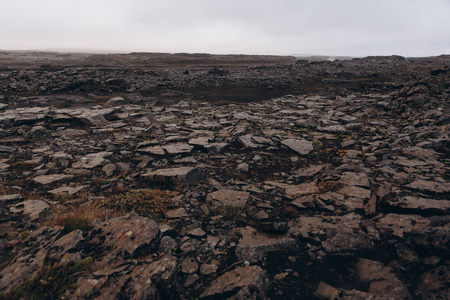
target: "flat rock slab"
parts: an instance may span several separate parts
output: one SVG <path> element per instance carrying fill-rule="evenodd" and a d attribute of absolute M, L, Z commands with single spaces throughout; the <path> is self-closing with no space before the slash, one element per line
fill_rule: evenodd
<path fill-rule="evenodd" d="M 61 187 L 48 191 L 48 193 L 56 195 L 65 194 L 70 195 L 74 195 L 82 190 L 87 188 L 89 186 L 85 185 L 80 185 L 82 186 L 73 187 L 67 186 Z"/>
<path fill-rule="evenodd" d="M 354 211 L 356 209 L 364 209 L 364 203 L 369 199 L 371 195 L 371 191 L 368 189 L 356 186 L 346 186 L 341 189 L 337 191 L 337 193 L 343 195 L 345 199 L 340 202 L 335 203 L 343 205 L 350 211 Z"/>
<path fill-rule="evenodd" d="M 420 216 L 414 215 L 406 215 L 396 214 L 390 213 L 378 219 L 375 224 L 375 228 L 389 231 L 391 234 L 400 238 L 404 238 L 403 237 L 404 232 L 409 232 L 413 230 L 419 233 L 421 232 L 425 232 L 429 229 L 430 225 L 430 220 L 426 218 Z"/>
<path fill-rule="evenodd" d="M 286 146 L 300 155 L 306 155 L 313 151 L 313 146 L 312 142 L 306 140 L 300 139 L 285 139 L 280 143 Z"/>
<path fill-rule="evenodd" d="M 186 154 L 190 153 L 193 149 L 194 147 L 186 143 L 174 143 L 176 144 L 171 144 L 162 146 L 162 147 L 168 154 L 173 155 L 182 154 Z"/>
<path fill-rule="evenodd" d="M 250 196 L 251 195 L 247 192 L 222 189 L 208 194 L 207 198 L 207 202 L 214 206 L 228 206 L 233 207 L 244 208 Z"/>
<path fill-rule="evenodd" d="M 340 183 L 344 185 L 353 186 L 357 186 L 366 188 L 370 188 L 370 183 L 367 174 L 363 173 L 358 173 L 344 172 L 340 177 Z"/>
<path fill-rule="evenodd" d="M 16 148 L 11 147 L 2 145 L 0 145 L 0 152 L 11 153 L 16 151 Z"/>
<path fill-rule="evenodd" d="M 10 264 L 0 271 L 0 292 L 2 292 L 20 284 L 32 278 L 37 274 L 44 264 L 48 251 L 49 246 L 60 236 L 61 230 L 60 228 L 43 227 L 31 233 L 24 241 L 24 246 L 15 256 L 11 261 Z"/>
<path fill-rule="evenodd" d="M 66 255 L 65 260 L 69 260 L 77 253 L 74 253 L 81 244 L 84 239 L 83 233 L 79 228 L 65 235 L 53 243 L 51 247 L 49 252 L 49 256 L 54 259 L 60 259 Z"/>
<path fill-rule="evenodd" d="M 196 146 L 200 146 L 205 147 L 209 145 L 209 143 L 215 138 L 212 136 L 209 136 L 205 137 L 199 137 L 190 139 L 188 143 L 191 145 Z"/>
<path fill-rule="evenodd" d="M 144 177 L 157 182 L 167 182 L 175 184 L 180 183 L 185 183 L 191 185 L 196 183 L 204 179 L 204 174 L 200 169 L 192 167 L 180 167 L 176 168 L 172 168 L 155 170 L 142 175 Z"/>
<path fill-rule="evenodd" d="M 119 106 L 127 104 L 128 101 L 121 97 L 114 97 L 110 99 L 103 105 L 103 107 L 108 108 Z"/>
<path fill-rule="evenodd" d="M 63 181 L 67 181 L 73 178 L 74 177 L 73 175 L 57 174 L 52 174 L 50 175 L 43 175 L 37 176 L 33 178 L 33 181 L 40 184 L 45 185 L 51 184 L 57 182 Z"/>
<path fill-rule="evenodd" d="M 163 148 L 159 146 L 149 146 L 144 148 L 138 149 L 139 152 L 162 156 L 165 155 L 165 152 Z"/>
<path fill-rule="evenodd" d="M 255 263 L 265 257 L 267 253 L 275 251 L 279 251 L 287 248 L 295 244 L 297 240 L 283 235 L 279 236 L 271 235 L 259 232 L 255 229 L 248 226 L 240 229 L 241 236 L 243 237 L 239 240 L 239 244 L 237 245 L 235 253 L 238 258 L 242 260 L 245 260 L 251 263 Z"/>
<path fill-rule="evenodd" d="M 277 187 L 282 189 L 287 196 L 295 197 L 299 197 L 307 195 L 319 193 L 319 190 L 317 186 L 314 182 L 310 182 L 304 183 L 297 185 L 292 185 L 275 181 L 266 181 L 265 184 L 266 184 Z"/>
<path fill-rule="evenodd" d="M 92 246 L 93 254 L 97 259 L 92 268 L 99 270 L 107 268 L 112 268 L 117 266 L 127 259 L 131 259 L 150 252 L 155 248 L 161 237 L 161 233 L 157 224 L 153 221 L 147 218 L 138 216 L 132 212 L 122 217 L 111 219 L 101 223 L 94 227 L 89 238 L 89 242 Z"/>
<path fill-rule="evenodd" d="M 239 267 L 224 274 L 212 282 L 200 296 L 200 298 L 223 298 L 220 296 L 226 294 L 228 299 L 231 294 L 239 294 L 239 290 L 245 289 L 252 292 L 255 296 L 260 293 L 264 293 L 268 288 L 268 282 L 265 271 L 260 266 L 247 266 L 243 267 Z M 236 297 L 236 299 L 245 299 L 240 297 Z M 256 297 L 252 297 L 252 299 L 256 299 Z"/>
<path fill-rule="evenodd" d="M 12 213 L 21 213 L 29 217 L 31 221 L 34 221 L 39 219 L 43 217 L 50 210 L 50 206 L 45 202 L 41 200 L 27 200 L 25 201 L 17 204 L 13 207 L 9 208 Z"/>
<path fill-rule="evenodd" d="M 317 216 L 307 217 L 303 216 L 289 223 L 291 227 L 288 232 L 289 235 L 308 239 L 315 239 L 320 238 L 325 252 L 332 254 L 347 254 L 347 253 L 370 248 L 372 245 L 369 235 L 361 229 L 361 216 L 352 213 L 342 216 Z"/>
<path fill-rule="evenodd" d="M 446 182 L 441 182 L 426 180 L 418 179 L 405 186 L 408 188 L 425 192 L 438 193 L 438 194 L 442 193 L 446 193 L 450 192 L 450 183 Z"/>
<path fill-rule="evenodd" d="M 105 158 L 111 155 L 111 152 L 97 152 L 99 153 L 95 153 L 89 154 L 83 157 L 72 165 L 73 168 L 79 168 L 92 169 L 96 167 L 104 165 L 107 161 Z"/>
<path fill-rule="evenodd" d="M 181 218 L 188 217 L 188 215 L 187 211 L 183 208 L 178 208 L 176 209 L 172 209 L 165 212 L 166 217 L 170 219 L 176 219 Z"/>
<path fill-rule="evenodd" d="M 404 209 L 411 209 L 430 212 L 437 212 L 446 213 L 450 212 L 450 200 L 439 200 L 417 197 L 411 196 L 407 196 L 398 199 L 396 198 L 388 201 L 388 204 L 397 208 Z"/>
<path fill-rule="evenodd" d="M 391 268 L 385 266 L 379 262 L 361 258 L 359 258 L 356 265 L 356 278 L 361 282 L 365 284 L 369 284 L 369 293 L 383 297 L 385 299 L 410 299 L 411 296 L 406 285 L 396 277 Z"/>

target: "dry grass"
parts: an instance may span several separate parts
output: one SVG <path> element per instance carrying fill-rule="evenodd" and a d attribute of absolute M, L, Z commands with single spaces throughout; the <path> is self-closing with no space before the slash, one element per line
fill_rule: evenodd
<path fill-rule="evenodd" d="M 75 263 L 59 264 L 52 262 L 45 264 L 39 271 L 37 275 L 24 283 L 5 293 L 0 293 L 0 299 L 63 299 L 63 294 L 69 289 L 74 288 L 79 277 L 87 273 L 89 267 L 92 262 L 92 258 L 86 258 Z"/>
<path fill-rule="evenodd" d="M 292 218 L 296 218 L 298 214 L 296 209 L 294 207 L 290 206 L 285 206 L 283 212 L 285 216 L 292 219 Z"/>
<path fill-rule="evenodd" d="M 69 232 L 78 229 L 85 231 L 89 230 L 92 222 L 97 219 L 106 220 L 120 215 L 119 211 L 101 207 L 99 206 L 94 199 L 81 204 L 74 202 L 63 207 L 56 205 L 52 205 L 52 211 L 55 212 L 42 223 L 47 226 L 62 226 L 66 232 Z"/>
<path fill-rule="evenodd" d="M 231 220 L 238 221 L 242 219 L 242 213 L 244 212 L 242 208 L 237 207 L 221 205 L 211 207 L 211 211 L 212 215 L 220 215 Z"/>
<path fill-rule="evenodd" d="M 97 202 L 98 208 L 108 208 L 120 213 L 126 213 L 133 210 L 137 212 L 139 215 L 153 219 L 156 221 L 163 221 L 165 217 L 165 213 L 167 209 L 173 207 L 173 203 L 172 200 L 174 196 L 173 192 L 156 189 L 138 189 L 126 193 L 122 193 L 102 200 Z"/>

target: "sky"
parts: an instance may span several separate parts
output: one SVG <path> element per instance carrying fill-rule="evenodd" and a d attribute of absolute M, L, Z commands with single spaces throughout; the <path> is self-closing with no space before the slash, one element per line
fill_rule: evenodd
<path fill-rule="evenodd" d="M 277 55 L 310 54 L 341 56 L 395 55 L 409 56 L 432 56 L 450 53 L 450 0 L 236 0 L 37 0 L 0 0 L 0 50 L 39 50 L 58 49 L 145 52 L 241 54 L 270 54 Z"/>

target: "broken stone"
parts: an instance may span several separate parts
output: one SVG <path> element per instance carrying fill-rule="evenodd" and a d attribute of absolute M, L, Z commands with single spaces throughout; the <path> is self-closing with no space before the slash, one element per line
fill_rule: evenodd
<path fill-rule="evenodd" d="M 228 206 L 233 207 L 244 208 L 250 196 L 248 192 L 229 190 L 222 189 L 209 194 L 208 195 L 206 200 L 213 206 Z"/>
<path fill-rule="evenodd" d="M 418 210 L 422 212 L 429 212 L 448 213 L 450 210 L 450 200 L 439 200 L 409 196 L 405 197 L 392 199 L 388 201 L 389 205 L 396 208 L 403 209 Z"/>
<path fill-rule="evenodd" d="M 157 224 L 149 219 L 138 216 L 132 212 L 122 217 L 110 219 L 97 225 L 93 228 L 89 237 L 89 244 L 93 245 L 94 253 L 96 259 L 91 269 L 100 270 L 108 268 L 113 268 L 121 264 L 126 259 L 130 258 L 135 258 L 141 255 L 147 254 L 155 248 L 161 237 L 161 233 Z"/>
<path fill-rule="evenodd" d="M 406 187 L 412 189 L 421 191 L 425 192 L 438 193 L 436 194 L 446 193 L 450 192 L 450 183 L 444 182 L 439 182 L 427 180 L 418 179 L 405 186 Z"/>
<path fill-rule="evenodd" d="M 283 183 L 272 181 L 267 181 L 264 183 L 270 185 L 283 189 L 286 195 L 293 197 L 300 197 L 306 195 L 319 193 L 319 190 L 317 186 L 314 182 L 304 183 L 297 185 L 291 185 Z"/>
<path fill-rule="evenodd" d="M 57 182 L 63 181 L 67 181 L 73 178 L 75 176 L 71 175 L 56 174 L 52 174 L 50 175 L 43 175 L 37 176 L 33 178 L 33 181 L 39 183 L 43 185 L 48 185 Z"/>
<path fill-rule="evenodd" d="M 263 233 L 258 232 L 257 230 L 248 226 L 239 230 L 242 236 L 236 248 L 235 254 L 239 259 L 247 261 L 251 263 L 255 263 L 265 257 L 267 253 L 275 251 L 279 251 L 287 248 L 295 244 L 295 239 L 284 236 L 273 236 Z"/>
<path fill-rule="evenodd" d="M 281 143 L 286 146 L 300 155 L 306 155 L 313 151 L 313 144 L 309 141 L 305 140 L 293 139 L 286 139 L 281 142 Z"/>
<path fill-rule="evenodd" d="M 162 147 L 167 153 L 171 155 L 186 154 L 190 153 L 193 149 L 193 146 L 190 145 L 185 143 L 174 143 L 176 144 L 171 144 L 162 146 Z"/>
<path fill-rule="evenodd" d="M 50 206 L 45 202 L 41 200 L 27 200 L 25 201 L 17 204 L 9 210 L 14 213 L 21 213 L 27 216 L 28 216 L 31 221 L 35 221 L 40 219 L 46 215 L 50 209 Z"/>
<path fill-rule="evenodd" d="M 126 104 L 127 104 L 127 102 L 124 98 L 120 97 L 114 97 L 110 99 L 103 105 L 105 108 L 109 108 L 119 106 Z"/>
<path fill-rule="evenodd" d="M 193 258 L 189 257 L 182 261 L 180 265 L 181 271 L 182 272 L 186 274 L 192 274 L 196 272 L 198 268 L 198 263 Z"/>
<path fill-rule="evenodd" d="M 247 296 L 262 294 L 268 289 L 268 283 L 265 272 L 258 266 L 247 266 L 245 267 L 240 267 L 228 272 L 211 282 L 211 283 L 200 296 L 200 298 L 217 297 L 224 295 L 236 294 L 243 289 L 247 289 L 251 294 Z"/>
<path fill-rule="evenodd" d="M 73 168 L 79 168 L 92 169 L 103 165 L 108 161 L 104 158 L 109 156 L 112 154 L 109 152 L 98 152 L 100 153 L 95 153 L 89 154 L 83 157 L 72 165 Z"/>
<path fill-rule="evenodd" d="M 157 182 L 167 182 L 175 184 L 180 183 L 185 183 L 191 185 L 196 183 L 204 179 L 203 173 L 200 169 L 191 167 L 180 167 L 176 168 L 161 169 L 154 171 L 149 172 L 141 176 Z"/>

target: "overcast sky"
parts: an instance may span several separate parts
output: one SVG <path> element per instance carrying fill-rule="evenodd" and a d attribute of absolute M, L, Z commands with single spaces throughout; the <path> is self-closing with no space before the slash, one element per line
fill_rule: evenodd
<path fill-rule="evenodd" d="M 361 56 L 374 55 L 430 56 L 450 53 L 450 0 L 237 0 L 23 0 L 0 0 L 0 50 L 84 49 L 159 52 L 270 54 L 311 54 Z"/>

